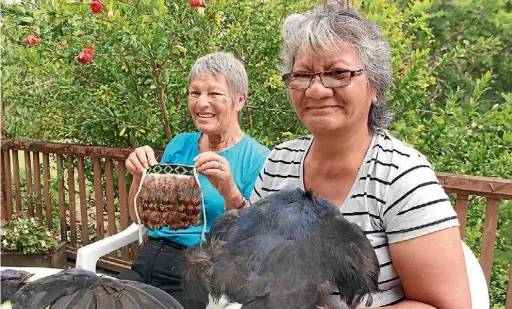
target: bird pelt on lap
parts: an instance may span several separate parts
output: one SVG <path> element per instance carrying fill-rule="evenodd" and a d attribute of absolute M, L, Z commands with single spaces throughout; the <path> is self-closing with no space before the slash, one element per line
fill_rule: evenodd
<path fill-rule="evenodd" d="M 79 269 L 69 269 L 50 276 L 43 277 L 31 282 L 24 282 L 10 299 L 13 309 L 41 309 L 45 308 L 58 309 L 136 309 L 142 308 L 165 309 L 183 309 L 176 299 L 160 289 L 143 283 L 98 276 L 95 273 Z M 2 281 L 2 290 L 7 281 L 17 278 L 11 277 Z M 2 279 L 4 274 L 2 269 Z"/>
<path fill-rule="evenodd" d="M 180 229 L 184 229 L 192 225 L 196 226 L 200 224 L 200 215 L 202 196 L 200 186 L 195 176 L 193 166 L 174 164 L 159 164 L 149 167 L 142 180 L 139 196 L 140 202 L 137 208 L 137 214 L 140 218 L 140 222 L 151 229 L 159 229 L 166 226 L 173 230 Z"/>
<path fill-rule="evenodd" d="M 368 307 L 372 300 L 370 294 L 378 291 L 379 262 L 372 246 L 359 226 L 346 220 L 339 209 L 326 199 L 314 197 L 312 193 L 297 189 L 273 193 L 247 208 L 240 211 L 228 211 L 218 218 L 211 228 L 207 246 L 191 248 L 188 253 L 182 283 L 186 296 L 206 302 L 210 294 L 216 301 L 225 295 L 229 300 L 242 304 L 242 309 L 251 309 L 314 308 L 327 306 L 327 296 L 332 294 L 335 286 L 339 291 L 340 299 L 350 308 L 354 308 L 366 299 Z"/>
<path fill-rule="evenodd" d="M 11 301 L 13 297 L 18 290 L 25 285 L 28 279 L 34 275 L 24 271 L 17 270 L 11 269 L 6 269 L 1 271 L 1 276 L 0 274 L 1 282 L 1 301 L 2 305 L 5 301 Z"/>

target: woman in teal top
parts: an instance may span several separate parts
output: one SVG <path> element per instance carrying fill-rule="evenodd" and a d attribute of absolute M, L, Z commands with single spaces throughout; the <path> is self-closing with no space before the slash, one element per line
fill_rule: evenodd
<path fill-rule="evenodd" d="M 227 210 L 244 207 L 253 189 L 254 184 L 270 150 L 245 134 L 240 127 L 238 115 L 246 101 L 248 90 L 248 78 L 243 64 L 228 53 L 213 53 L 200 58 L 194 63 L 189 76 L 188 106 L 193 120 L 199 132 L 179 134 L 167 145 L 161 163 L 194 165 L 197 170 L 205 204 L 207 229 L 208 233 L 215 219 Z M 184 298 L 181 286 L 181 274 L 183 270 L 185 248 L 200 244 L 203 225 L 177 230 L 171 230 L 167 227 L 157 230 L 148 231 L 149 241 L 141 250 L 139 255 L 133 262 L 130 270 L 121 273 L 117 278 L 143 282 L 156 286 L 175 297 L 185 309 L 205 308 L 206 304 Z M 157 164 L 153 150 L 148 146 L 136 148 L 126 161 L 126 166 L 133 176 L 129 198 L 130 215 L 133 221 L 137 221 L 133 206 L 133 200 L 140 183 L 143 170 L 153 164 Z"/>
<path fill-rule="evenodd" d="M 239 202 L 231 203 L 237 206 L 250 197 L 252 191 L 257 177 L 268 153 L 268 149 L 258 143 L 247 135 L 244 135 L 241 140 L 231 147 L 218 153 L 218 155 L 228 161 L 231 169 L 231 176 L 238 190 L 243 198 L 239 198 Z M 195 165 L 194 158 L 201 154 L 197 146 L 203 133 L 182 133 L 174 138 L 167 146 L 162 159 L 160 163 L 170 163 L 190 165 Z M 207 233 L 217 217 L 221 215 L 225 210 L 224 205 L 225 199 L 204 175 L 199 175 L 200 185 L 203 193 L 206 210 Z M 148 230 L 148 236 L 155 238 L 166 238 L 167 240 L 175 242 L 185 246 L 193 246 L 200 243 L 203 226 L 191 226 L 186 229 L 178 230 L 171 230 L 167 227 L 157 230 Z"/>

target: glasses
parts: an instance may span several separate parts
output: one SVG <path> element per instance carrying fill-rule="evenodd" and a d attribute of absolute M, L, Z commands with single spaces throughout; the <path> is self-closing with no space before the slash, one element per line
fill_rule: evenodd
<path fill-rule="evenodd" d="M 323 72 L 314 73 L 310 73 L 294 72 L 288 73 L 282 76 L 282 79 L 285 83 L 286 88 L 293 89 L 305 89 L 309 88 L 313 79 L 318 75 L 324 87 L 329 88 L 334 88 L 347 86 L 351 84 L 352 77 L 357 76 L 362 74 L 363 68 L 358 70 L 335 70 Z"/>

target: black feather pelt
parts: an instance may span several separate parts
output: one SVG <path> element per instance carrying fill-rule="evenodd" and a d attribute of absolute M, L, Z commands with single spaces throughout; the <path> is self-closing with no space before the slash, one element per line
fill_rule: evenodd
<path fill-rule="evenodd" d="M 54 275 L 45 277 L 26 284 L 14 296 L 12 301 L 13 309 L 42 309 L 47 308 L 56 309 L 135 309 L 143 308 L 166 309 L 184 309 L 174 298 L 158 288 L 138 282 L 121 280 L 99 276 L 94 273 L 77 269 L 69 269 Z"/>
<path fill-rule="evenodd" d="M 326 306 L 327 297 L 338 289 L 341 301 L 345 302 L 349 308 L 354 308 L 366 300 L 366 305 L 370 306 L 372 300 L 370 294 L 378 291 L 379 262 L 372 246 L 359 226 L 346 220 L 339 209 L 326 199 L 315 197 L 312 192 L 305 192 L 298 189 L 273 193 L 247 208 L 240 211 L 229 211 L 218 218 L 211 228 L 207 246 L 189 249 L 182 282 L 185 293 L 189 298 L 206 299 L 210 294 L 215 300 L 224 295 L 232 301 L 243 304 L 242 309 L 272 309 L 293 308 L 310 309 Z"/>
<path fill-rule="evenodd" d="M 14 295 L 20 288 L 24 286 L 27 280 L 33 275 L 25 271 L 10 269 L 2 269 L 1 272 L 1 303 L 4 303 L 6 301 L 11 301 Z"/>

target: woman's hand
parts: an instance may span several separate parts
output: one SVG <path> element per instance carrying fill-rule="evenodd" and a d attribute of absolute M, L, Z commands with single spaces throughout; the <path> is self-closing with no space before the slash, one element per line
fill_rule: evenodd
<path fill-rule="evenodd" d="M 241 193 L 238 189 L 232 177 L 229 162 L 223 157 L 214 152 L 208 151 L 200 154 L 194 159 L 197 172 L 205 176 L 224 198 L 226 207 L 227 210 L 239 206 L 243 201 L 243 197 Z"/>
<path fill-rule="evenodd" d="M 143 170 L 148 168 L 151 165 L 159 164 L 155 158 L 155 155 L 153 149 L 147 145 L 142 147 L 136 148 L 129 156 L 125 162 L 125 164 L 130 173 L 136 178 L 140 179 L 142 176 Z"/>

